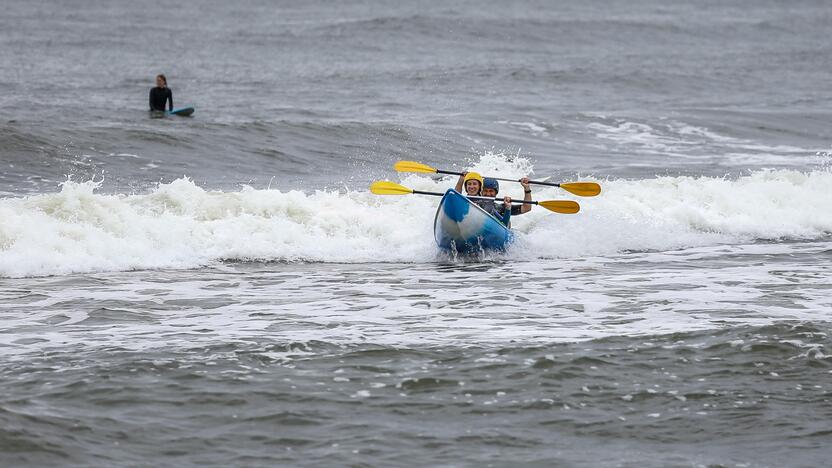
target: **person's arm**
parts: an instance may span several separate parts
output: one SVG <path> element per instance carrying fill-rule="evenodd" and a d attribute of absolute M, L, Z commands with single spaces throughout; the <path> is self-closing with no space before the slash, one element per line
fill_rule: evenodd
<path fill-rule="evenodd" d="M 168 94 L 169 110 L 172 111 L 173 109 L 172 91 L 168 88 Z"/>
<path fill-rule="evenodd" d="M 153 90 L 152 87 L 149 93 L 149 108 L 151 111 L 155 110 L 153 106 Z"/>
<path fill-rule="evenodd" d="M 504 204 L 503 208 L 503 212 L 501 221 L 505 226 L 509 226 L 512 212 L 511 197 L 506 196 L 503 200 Z"/>
<path fill-rule="evenodd" d="M 463 190 L 464 178 L 467 173 L 468 172 L 463 172 L 459 177 L 456 185 L 455 188 L 456 191 L 464 194 Z"/>
<path fill-rule="evenodd" d="M 532 201 L 531 191 L 528 178 L 525 177 L 520 180 L 520 182 L 524 190 L 524 201 Z M 521 205 L 520 214 L 525 213 L 531 210 L 532 204 L 529 203 Z"/>

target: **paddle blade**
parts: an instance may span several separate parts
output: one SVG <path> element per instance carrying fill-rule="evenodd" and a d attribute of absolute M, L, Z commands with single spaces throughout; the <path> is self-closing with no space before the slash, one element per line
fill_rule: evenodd
<path fill-rule="evenodd" d="M 563 214 L 574 214 L 579 212 L 580 208 L 579 204 L 573 201 L 557 200 L 552 200 L 548 201 L 542 201 L 537 204 L 551 211 Z"/>
<path fill-rule="evenodd" d="M 401 195 L 413 193 L 413 190 L 409 188 L 393 182 L 387 181 L 379 181 L 371 183 L 370 190 L 373 194 L 382 195 Z"/>
<path fill-rule="evenodd" d="M 574 183 L 561 183 L 559 187 L 573 194 L 586 197 L 595 196 L 600 194 L 601 189 L 599 184 L 588 182 L 578 182 Z"/>
<path fill-rule="evenodd" d="M 412 161 L 399 161 L 394 164 L 394 169 L 399 172 L 405 172 L 428 173 L 436 173 L 437 169 L 418 162 Z"/>

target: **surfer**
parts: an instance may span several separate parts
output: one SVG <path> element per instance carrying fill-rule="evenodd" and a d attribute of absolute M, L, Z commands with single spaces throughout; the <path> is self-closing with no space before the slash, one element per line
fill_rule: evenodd
<path fill-rule="evenodd" d="M 166 78 L 164 74 L 158 74 L 156 77 L 156 86 L 150 90 L 149 101 L 150 110 L 155 111 L 164 112 L 166 103 L 169 104 L 169 110 L 173 110 L 172 91 L 167 86 Z"/>

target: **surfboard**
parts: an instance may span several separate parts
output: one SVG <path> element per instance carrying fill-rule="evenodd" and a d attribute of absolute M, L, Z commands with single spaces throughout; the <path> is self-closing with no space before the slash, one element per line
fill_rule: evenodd
<path fill-rule="evenodd" d="M 168 111 L 166 111 L 166 115 L 171 115 L 188 116 L 192 115 L 195 111 L 194 107 L 181 107 L 183 108 L 179 108 Z"/>

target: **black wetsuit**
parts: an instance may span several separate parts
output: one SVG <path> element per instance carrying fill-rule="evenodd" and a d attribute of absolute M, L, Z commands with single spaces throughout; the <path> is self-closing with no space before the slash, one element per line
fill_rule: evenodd
<path fill-rule="evenodd" d="M 171 90 L 168 88 L 155 87 L 150 90 L 149 99 L 150 111 L 164 111 L 166 102 L 169 103 L 169 110 L 173 110 L 172 94 Z"/>

